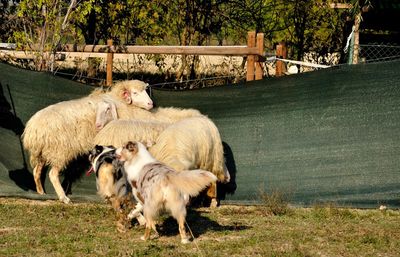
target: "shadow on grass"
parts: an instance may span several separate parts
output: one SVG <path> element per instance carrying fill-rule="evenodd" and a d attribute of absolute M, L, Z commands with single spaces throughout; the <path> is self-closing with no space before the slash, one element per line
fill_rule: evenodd
<path fill-rule="evenodd" d="M 240 223 L 235 223 L 232 225 L 221 225 L 217 222 L 207 217 L 202 216 L 200 211 L 189 209 L 186 220 L 187 221 L 186 228 L 188 224 L 195 238 L 196 238 L 205 233 L 209 231 L 219 232 L 220 231 L 239 231 L 249 229 L 251 229 L 251 227 L 239 224 Z M 169 216 L 170 217 L 166 218 L 162 224 L 158 226 L 157 230 L 158 230 L 161 236 L 175 236 L 179 235 L 178 226 L 177 221 L 173 217 Z M 187 229 L 188 236 L 191 232 Z"/>

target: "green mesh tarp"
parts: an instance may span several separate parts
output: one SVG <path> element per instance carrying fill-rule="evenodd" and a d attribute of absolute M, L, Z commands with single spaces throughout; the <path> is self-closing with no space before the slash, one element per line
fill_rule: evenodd
<path fill-rule="evenodd" d="M 279 78 L 270 78 L 250 83 L 187 91 L 152 90 L 153 97 L 157 105 L 196 108 L 213 119 L 220 131 L 224 143 L 227 162 L 232 175 L 232 182 L 218 188 L 224 198 L 223 202 L 250 203 L 260 201 L 260 191 L 267 193 L 275 192 L 284 196 L 293 204 L 300 206 L 331 202 L 340 206 L 367 207 L 375 208 L 381 204 L 400 207 L 400 61 L 387 63 L 346 66 Z M 39 109 L 56 102 L 79 97 L 88 93 L 92 88 L 45 74 L 26 71 L 0 64 L 1 100 L 1 120 L 0 135 L 2 147 L 0 153 L 0 195 L 44 198 L 57 198 L 47 177 L 45 187 L 49 195 L 45 197 L 36 195 L 29 164 L 24 164 L 19 137 L 25 122 Z M 66 171 L 64 184 L 71 193 L 71 200 L 99 200 L 95 192 L 95 178 L 83 176 L 83 164 L 73 166 Z"/>

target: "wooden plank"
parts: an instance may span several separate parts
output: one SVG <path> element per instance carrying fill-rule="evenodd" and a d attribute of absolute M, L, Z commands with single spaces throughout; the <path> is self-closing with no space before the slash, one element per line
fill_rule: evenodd
<path fill-rule="evenodd" d="M 0 50 L 0 56 L 1 58 L 10 57 L 20 59 L 35 59 L 35 54 L 30 52 L 21 51 L 9 50 Z"/>
<path fill-rule="evenodd" d="M 111 86 L 112 84 L 112 79 L 113 61 L 113 52 L 109 52 L 108 54 L 107 52 L 106 72 L 106 84 L 107 86 Z M 111 40 L 107 40 L 107 44 L 110 48 L 113 44 L 113 40 L 109 39 Z"/>
<path fill-rule="evenodd" d="M 283 59 L 286 59 L 287 55 L 287 51 L 286 46 L 284 42 L 280 42 L 276 47 L 276 57 Z M 276 63 L 276 72 L 275 76 L 279 77 L 280 76 L 284 75 L 286 71 L 286 67 L 284 62 L 279 60 L 277 60 Z"/>
<path fill-rule="evenodd" d="M 261 58 L 256 58 L 255 67 L 255 80 L 261 80 L 263 77 L 263 69 L 262 65 Z M 256 44 L 256 46 L 258 50 L 259 55 L 263 56 L 264 54 L 264 34 L 262 33 L 257 33 Z"/>
<path fill-rule="evenodd" d="M 95 45 L 89 45 L 79 46 L 68 44 L 59 49 L 60 51 L 71 52 L 96 52 L 103 53 L 112 52 L 117 53 L 144 54 L 168 54 L 191 55 L 232 55 L 241 56 L 245 55 L 254 54 L 255 55 L 259 53 L 259 49 L 254 45 L 253 47 L 241 46 L 117 46 Z"/>
<path fill-rule="evenodd" d="M 359 50 L 359 29 L 361 21 L 361 12 L 356 15 L 354 23 L 354 37 L 353 54 L 352 63 L 354 64 L 358 64 Z"/>
<path fill-rule="evenodd" d="M 246 81 L 252 81 L 254 80 L 255 70 L 255 55 L 248 55 L 247 58 L 247 66 L 246 77 Z M 256 48 L 258 51 L 257 47 L 255 47 L 256 41 L 256 32 L 254 31 L 250 31 L 252 32 L 248 32 L 248 36 L 247 47 L 249 48 Z"/>
<path fill-rule="evenodd" d="M 351 9 L 352 7 L 352 5 L 351 4 L 343 3 L 330 3 L 329 6 L 330 8 L 335 9 Z"/>

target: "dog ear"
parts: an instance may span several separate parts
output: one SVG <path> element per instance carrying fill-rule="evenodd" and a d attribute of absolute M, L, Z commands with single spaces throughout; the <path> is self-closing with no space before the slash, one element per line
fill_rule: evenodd
<path fill-rule="evenodd" d="M 100 154 L 103 150 L 103 146 L 99 145 L 96 145 L 94 149 L 94 154 Z"/>
<path fill-rule="evenodd" d="M 136 142 L 129 141 L 126 146 L 126 147 L 130 152 L 134 153 L 138 152 L 138 146 Z"/>

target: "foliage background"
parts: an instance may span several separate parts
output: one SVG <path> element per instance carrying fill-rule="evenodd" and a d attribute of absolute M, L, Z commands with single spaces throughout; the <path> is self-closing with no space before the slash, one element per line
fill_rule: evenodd
<path fill-rule="evenodd" d="M 0 33 L 2 42 L 16 42 L 21 50 L 34 45 L 40 48 L 35 65 L 37 70 L 48 69 L 48 57 L 44 56 L 45 50 L 54 50 L 58 45 L 66 43 L 81 44 L 105 44 L 107 39 L 113 39 L 116 45 L 221 45 L 246 44 L 247 31 L 254 30 L 265 33 L 265 48 L 272 50 L 277 43 L 285 41 L 288 48 L 288 58 L 302 60 L 307 52 L 321 63 L 333 62 L 327 57 L 332 53 L 339 53 L 343 47 L 346 23 L 355 14 L 354 10 L 330 9 L 324 0 L 176 0 L 169 1 L 155 0 L 148 1 L 128 0 L 83 0 L 79 1 L 41 0 L 2 0 L 0 15 L 1 22 Z M 185 73 L 190 78 L 194 78 L 198 57 L 189 57 L 182 58 L 180 70 L 176 75 L 177 80 Z M 358 1 L 353 0 L 355 8 L 362 8 Z M 158 60 L 163 57 L 152 57 Z"/>

